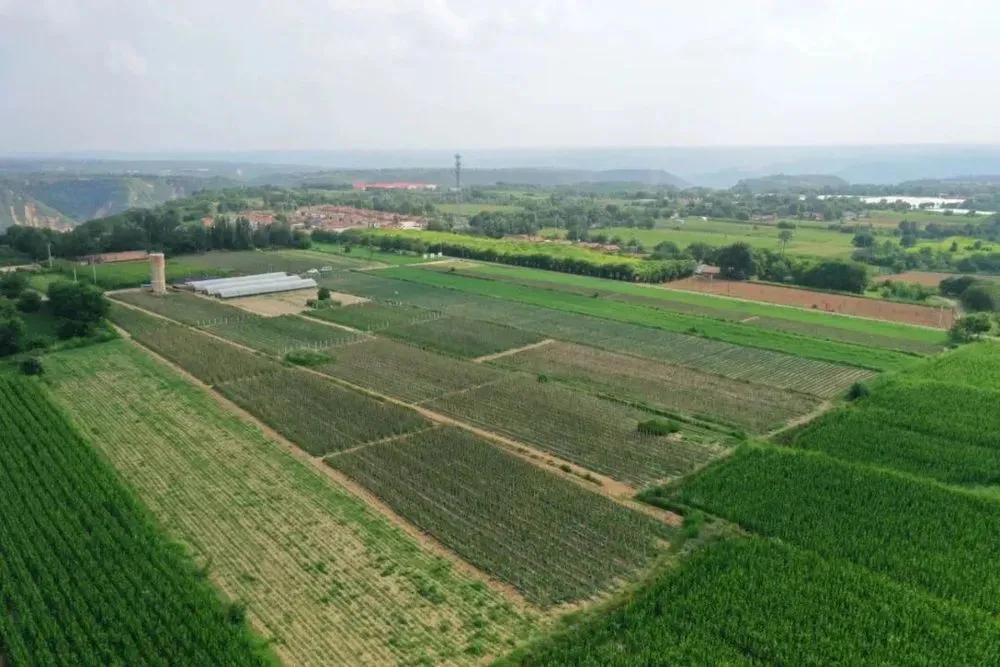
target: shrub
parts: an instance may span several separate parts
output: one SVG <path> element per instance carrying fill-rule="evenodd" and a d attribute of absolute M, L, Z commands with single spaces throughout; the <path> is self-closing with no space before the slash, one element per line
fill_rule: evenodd
<path fill-rule="evenodd" d="M 22 374 L 27 375 L 41 375 L 44 370 L 40 359 L 36 357 L 29 357 L 20 361 L 19 368 Z"/>
<path fill-rule="evenodd" d="M 4 356 L 16 353 L 21 349 L 25 333 L 25 328 L 23 320 L 15 316 L 11 316 L 0 319 L 0 356 Z"/>
<path fill-rule="evenodd" d="M 989 281 L 976 281 L 968 287 L 961 294 L 960 299 L 963 306 L 968 310 L 975 311 L 1000 312 L 1000 284 Z"/>
<path fill-rule="evenodd" d="M 24 272 L 16 271 L 11 271 L 4 274 L 0 279 L 0 294 L 10 299 L 15 299 L 28 287 L 28 277 Z"/>
<path fill-rule="evenodd" d="M 93 331 L 93 326 L 90 322 L 63 318 L 57 326 L 56 331 L 58 338 L 64 340 L 76 337 L 85 337 L 90 335 Z"/>
<path fill-rule="evenodd" d="M 27 313 L 37 312 L 41 307 L 42 302 L 41 297 L 38 293 L 32 290 L 25 290 L 20 295 L 18 299 L 17 306 L 18 310 Z"/>
<path fill-rule="evenodd" d="M 854 382 L 849 389 L 846 396 L 848 400 L 853 401 L 869 396 L 871 392 L 870 388 L 866 384 L 859 382 Z"/>
<path fill-rule="evenodd" d="M 289 363 L 302 366 L 316 366 L 332 362 L 333 360 L 328 354 L 317 351 L 305 349 L 294 350 L 286 354 L 284 358 Z"/>
<path fill-rule="evenodd" d="M 956 276 L 942 280 L 939 284 L 939 290 L 941 294 L 947 296 L 958 297 L 970 286 L 977 280 L 971 276 Z"/>
<path fill-rule="evenodd" d="M 321 287 L 318 289 L 317 296 L 318 300 L 322 301 L 326 301 L 330 299 L 331 295 L 331 291 L 326 287 Z"/>
<path fill-rule="evenodd" d="M 675 421 L 666 419 L 655 418 L 637 424 L 637 430 L 641 433 L 651 435 L 668 435 L 680 431 L 680 426 Z"/>
<path fill-rule="evenodd" d="M 986 313 L 976 313 L 961 318 L 956 321 L 949 331 L 949 339 L 956 344 L 960 344 L 977 340 L 992 330 L 993 324 L 991 316 Z"/>
<path fill-rule="evenodd" d="M 99 289 L 91 285 L 60 281 L 49 284 L 48 293 L 51 311 L 57 316 L 81 322 L 97 322 L 107 315 L 109 304 Z"/>

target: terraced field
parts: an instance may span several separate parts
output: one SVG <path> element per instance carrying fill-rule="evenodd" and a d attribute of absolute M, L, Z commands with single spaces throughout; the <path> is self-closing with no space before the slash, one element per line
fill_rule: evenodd
<path fill-rule="evenodd" d="M 325 475 L 222 408 L 216 401 L 124 341 L 49 356 L 46 367 L 52 394 L 125 479 L 168 532 L 185 543 L 216 585 L 233 599 L 245 601 L 250 620 L 286 662 L 301 665 L 418 664 L 472 664 L 505 651 L 537 626 L 537 615 L 510 603 L 504 596 L 426 549 Z"/>
<path fill-rule="evenodd" d="M 512 377 L 496 383 L 430 401 L 427 405 L 434 410 L 521 441 L 561 458 L 627 483 L 637 485 L 668 480 L 685 474 L 721 454 L 726 448 L 726 437 L 719 433 L 684 424 L 681 432 L 668 436 L 641 435 L 636 426 L 651 417 L 648 413 L 575 392 L 551 383 L 542 383 L 532 378 Z"/>
<path fill-rule="evenodd" d="M 544 471 L 459 429 L 443 427 L 326 458 L 327 462 L 367 487 L 403 516 L 478 567 L 516 587 L 531 601 L 544 606 L 584 599 L 612 587 L 648 563 L 661 552 L 660 542 L 670 536 L 668 527 L 656 519 L 618 505 L 612 501 Z"/>
<path fill-rule="evenodd" d="M 821 401 L 808 395 L 737 381 L 691 369 L 574 344 L 557 342 L 500 358 L 493 363 L 500 366 L 545 376 L 591 392 L 649 406 L 658 410 L 685 414 L 746 429 L 753 432 L 763 432 L 816 409 Z"/>

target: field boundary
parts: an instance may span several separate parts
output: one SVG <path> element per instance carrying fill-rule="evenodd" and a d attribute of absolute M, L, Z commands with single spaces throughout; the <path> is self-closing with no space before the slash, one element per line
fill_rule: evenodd
<path fill-rule="evenodd" d="M 418 404 L 411 403 L 352 383 L 304 366 L 296 366 L 299 370 L 312 374 L 359 393 L 407 408 L 436 423 L 455 426 L 486 439 L 514 454 L 553 474 L 569 480 L 581 487 L 604 496 L 631 509 L 650 515 L 672 526 L 680 526 L 684 519 L 678 514 L 642 503 L 634 499 L 640 489 L 539 450 L 527 444 L 431 410 Z M 273 359 L 270 355 L 241 344 L 129 304 L 123 305 L 157 317 L 254 354 L 260 354 Z M 302 450 L 303 455 L 312 456 Z M 313 459 L 322 462 L 321 458 Z"/>
<path fill-rule="evenodd" d="M 555 342 L 555 339 L 547 338 L 540 341 L 519 347 L 501 351 L 496 353 L 485 355 L 470 360 L 476 363 L 481 363 L 508 356 L 533 349 L 545 346 Z"/>

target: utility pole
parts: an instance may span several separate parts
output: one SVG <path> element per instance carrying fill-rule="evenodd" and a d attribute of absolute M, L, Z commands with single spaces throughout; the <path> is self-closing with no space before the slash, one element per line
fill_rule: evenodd
<path fill-rule="evenodd" d="M 48 266 L 51 271 L 53 264 L 53 260 L 51 250 L 51 242 L 47 242 L 48 262 Z"/>
<path fill-rule="evenodd" d="M 455 176 L 455 185 L 456 191 L 460 192 L 461 188 L 461 160 L 462 156 L 458 153 L 454 154 L 455 164 L 454 170 Z"/>
<path fill-rule="evenodd" d="M 92 259 L 91 263 L 93 280 L 93 284 L 97 286 L 96 264 Z"/>

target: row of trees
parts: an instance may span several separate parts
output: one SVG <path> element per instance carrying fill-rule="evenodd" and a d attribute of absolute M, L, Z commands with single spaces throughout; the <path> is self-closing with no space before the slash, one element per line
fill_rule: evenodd
<path fill-rule="evenodd" d="M 30 338 L 22 314 L 36 312 L 45 307 L 51 315 L 57 318 L 56 334 L 63 339 L 93 335 L 99 324 L 107 314 L 109 306 L 101 291 L 94 286 L 66 281 L 57 281 L 50 284 L 47 291 L 48 303 L 43 305 L 40 295 L 29 287 L 26 275 L 20 272 L 9 272 L 0 279 L 0 319 L 0 356 L 7 356 L 24 350 L 44 347 L 49 343 L 42 338 Z"/>

